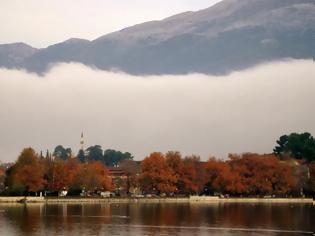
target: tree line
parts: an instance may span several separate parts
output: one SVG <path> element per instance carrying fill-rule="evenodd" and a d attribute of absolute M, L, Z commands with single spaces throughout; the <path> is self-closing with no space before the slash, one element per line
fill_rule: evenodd
<path fill-rule="evenodd" d="M 134 158 L 131 153 L 127 152 L 123 153 L 124 152 L 114 150 L 112 149 L 108 149 L 104 151 L 100 145 L 89 146 L 86 150 L 79 150 L 79 151 L 76 157 L 77 157 L 79 161 L 83 163 L 87 162 L 98 161 L 109 167 L 117 166 L 121 161 L 126 160 L 131 160 Z M 61 160 L 65 161 L 69 160 L 73 156 L 71 148 L 66 148 L 61 145 L 59 145 L 54 149 L 53 156 Z M 47 157 L 51 156 L 50 155 L 48 151 L 46 153 L 46 157 Z M 43 157 L 43 155 L 41 152 L 41 157 Z"/>
<path fill-rule="evenodd" d="M 44 157 L 42 153 L 37 153 L 31 148 L 27 148 L 22 151 L 14 165 L 5 170 L 0 168 L 0 187 L 5 195 L 21 195 L 39 192 L 57 192 L 65 189 L 74 193 L 84 190 L 89 192 L 104 191 L 112 191 L 124 189 L 126 194 L 137 193 L 179 195 L 204 194 L 209 195 L 218 194 L 236 196 L 263 196 L 267 195 L 288 196 L 300 196 L 306 194 L 311 194 L 315 192 L 315 141 L 310 134 L 293 134 L 280 137 L 272 154 L 256 154 L 252 153 L 236 154 L 230 154 L 227 160 L 223 160 L 212 157 L 203 163 L 198 156 L 182 156 L 180 152 L 171 151 L 164 154 L 160 152 L 153 152 L 140 162 L 133 161 L 131 153 L 123 153 L 113 150 L 103 151 L 99 145 L 93 146 L 82 152 L 82 158 L 79 151 L 78 156 L 72 156 L 71 150 L 58 145 L 51 156 L 48 151 Z M 110 168 L 117 165 L 124 174 L 123 178 L 111 176 Z"/>
<path fill-rule="evenodd" d="M 140 181 L 142 189 L 149 192 L 153 190 L 157 193 L 197 194 L 207 194 L 212 195 L 216 193 L 227 194 L 234 196 L 249 195 L 257 196 L 272 195 L 282 196 L 293 195 L 299 195 L 315 191 L 315 162 L 302 165 L 293 160 L 282 161 L 273 154 L 264 155 L 249 153 L 240 155 L 234 154 L 229 154 L 229 159 L 225 161 L 214 158 L 210 158 L 207 162 L 200 162 L 199 157 L 194 156 L 182 158 L 180 152 L 169 152 L 165 154 L 159 153 L 153 153 L 144 159 L 141 165 L 141 170 Z M 303 193 L 300 192 L 303 188 Z"/>
<path fill-rule="evenodd" d="M 5 186 L 7 187 L 6 191 L 8 195 L 23 195 L 27 193 L 35 193 L 41 191 L 60 191 L 64 189 L 71 189 L 75 190 L 84 189 L 88 191 L 96 188 L 109 190 L 111 187 L 111 180 L 109 177 L 109 172 L 105 165 L 100 162 L 92 162 L 82 163 L 75 158 L 70 158 L 65 161 L 57 158 L 53 158 L 49 156 L 45 158 L 40 157 L 32 148 L 27 148 L 22 151 L 15 164 L 6 171 Z"/>

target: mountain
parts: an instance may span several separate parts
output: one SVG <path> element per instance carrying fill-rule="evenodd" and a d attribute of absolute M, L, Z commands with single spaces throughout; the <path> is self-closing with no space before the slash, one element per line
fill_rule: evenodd
<path fill-rule="evenodd" d="M 18 66 L 22 63 L 29 57 L 36 53 L 38 50 L 26 44 L 22 43 L 14 43 L 12 44 L 4 44 L 0 45 L 0 66 L 8 68 L 13 68 Z"/>
<path fill-rule="evenodd" d="M 57 62 L 78 62 L 104 70 L 119 70 L 133 74 L 184 74 L 189 73 L 224 74 L 236 70 L 247 68 L 260 63 L 288 58 L 303 59 L 315 57 L 315 0 L 224 0 L 209 8 L 195 12 L 187 12 L 170 17 L 160 21 L 152 21 L 126 28 L 120 31 L 109 34 L 92 41 L 80 39 L 72 39 L 40 50 L 3 50 L 13 45 L 0 45 L 0 66 L 9 67 L 25 68 L 30 71 L 40 73 L 47 71 L 51 65 Z"/>

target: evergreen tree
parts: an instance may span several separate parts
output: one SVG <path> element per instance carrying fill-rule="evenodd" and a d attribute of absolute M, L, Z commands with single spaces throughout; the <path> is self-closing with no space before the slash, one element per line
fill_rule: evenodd
<path fill-rule="evenodd" d="M 65 161 L 69 159 L 71 156 L 72 151 L 71 148 L 65 148 L 61 145 L 58 145 L 54 150 L 53 156 L 60 159 Z"/>
<path fill-rule="evenodd" d="M 88 148 L 87 149 L 87 154 L 88 152 L 87 156 L 89 157 L 87 157 L 89 161 L 98 161 L 103 162 L 103 151 L 101 146 L 99 145 L 94 145 L 96 146 L 92 146 Z"/>
<path fill-rule="evenodd" d="M 300 134 L 296 133 L 293 133 L 289 135 L 285 135 L 281 136 L 277 142 L 278 145 L 274 148 L 274 153 L 282 159 L 288 158 L 289 157 L 298 159 L 302 159 L 306 160 L 310 162 L 315 160 L 315 140 L 310 133 L 304 133 Z"/>
<path fill-rule="evenodd" d="M 109 149 L 104 152 L 104 160 L 106 165 L 109 166 L 115 166 L 119 165 L 120 162 L 126 160 L 133 160 L 133 157 L 129 152 L 123 153 L 119 151 Z"/>
<path fill-rule="evenodd" d="M 86 161 L 86 157 L 84 151 L 85 150 L 80 149 L 78 153 L 77 158 L 81 163 L 85 163 Z"/>

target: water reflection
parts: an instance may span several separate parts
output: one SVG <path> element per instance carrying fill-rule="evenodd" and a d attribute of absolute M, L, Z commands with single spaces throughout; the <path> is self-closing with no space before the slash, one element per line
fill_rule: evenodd
<path fill-rule="evenodd" d="M 0 235 L 76 235 L 80 234 L 85 235 L 197 235 L 247 235 L 293 235 L 303 232 L 307 234 L 315 230 L 315 213 L 313 205 L 309 204 L 245 204 L 225 203 L 203 204 L 135 204 L 26 204 L 0 205 Z"/>

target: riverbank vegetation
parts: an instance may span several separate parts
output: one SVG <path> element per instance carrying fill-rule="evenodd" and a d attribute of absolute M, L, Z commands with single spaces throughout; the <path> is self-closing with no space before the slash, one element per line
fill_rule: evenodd
<path fill-rule="evenodd" d="M 227 160 L 223 160 L 212 157 L 204 162 L 197 155 L 183 157 L 180 152 L 170 151 L 165 154 L 158 152 L 151 153 L 141 161 L 134 161 L 131 153 L 123 153 L 112 150 L 102 151 L 101 147 L 97 145 L 81 151 L 74 157 L 70 149 L 58 145 L 51 156 L 48 151 L 44 157 L 41 152 L 37 153 L 31 148 L 27 148 L 22 151 L 15 163 L 5 168 L 0 168 L 0 186 L 2 195 L 35 195 L 40 192 L 48 193 L 56 193 L 67 190 L 69 194 L 87 193 L 91 194 L 108 191 L 118 194 L 142 196 L 144 194 L 168 196 L 207 195 L 236 196 L 279 196 L 283 197 L 311 195 L 315 193 L 315 142 L 312 136 L 308 134 L 293 134 L 286 136 L 282 136 L 278 141 L 273 154 L 256 154 L 252 153 L 236 154 L 230 154 Z"/>

